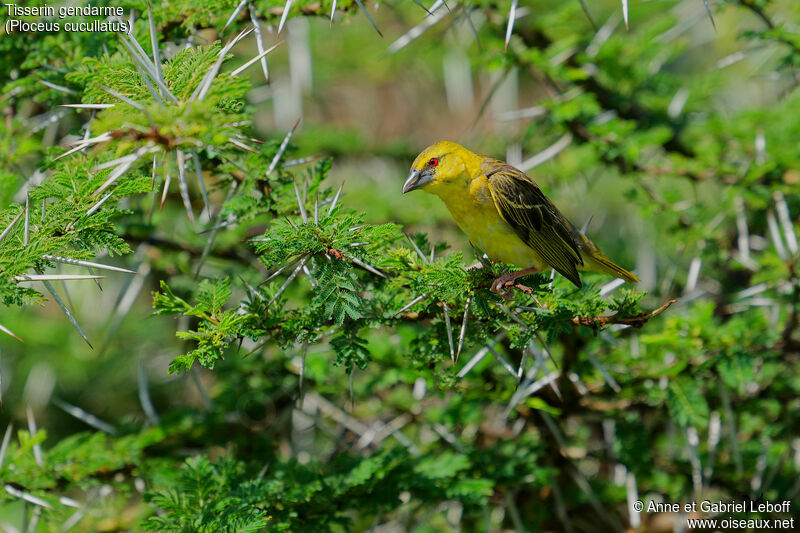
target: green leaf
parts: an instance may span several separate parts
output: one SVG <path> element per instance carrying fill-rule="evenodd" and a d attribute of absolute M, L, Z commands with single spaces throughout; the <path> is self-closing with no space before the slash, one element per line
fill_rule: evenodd
<path fill-rule="evenodd" d="M 698 386 L 697 382 L 687 378 L 678 378 L 670 382 L 668 390 L 667 403 L 670 413 L 673 418 L 679 425 L 684 426 L 690 425 L 699 428 L 706 428 L 708 424 L 709 409 L 707 402 L 701 390 Z"/>

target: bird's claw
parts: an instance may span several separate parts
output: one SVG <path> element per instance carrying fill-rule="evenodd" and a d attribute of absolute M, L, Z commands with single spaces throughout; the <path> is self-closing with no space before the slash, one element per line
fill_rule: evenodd
<path fill-rule="evenodd" d="M 514 288 L 530 296 L 535 300 L 534 291 L 529 287 L 515 282 L 518 277 L 520 277 L 520 272 L 513 272 L 504 274 L 497 278 L 491 285 L 491 291 L 503 297 L 504 299 L 509 300 L 513 298 L 514 292 Z M 522 271 L 523 275 L 528 272 Z"/>
<path fill-rule="evenodd" d="M 533 290 L 529 287 L 518 283 L 514 285 L 515 288 L 526 294 L 530 296 L 533 296 Z"/>
<path fill-rule="evenodd" d="M 495 279 L 490 288 L 491 291 L 497 294 L 501 294 L 503 290 L 501 290 L 504 286 L 505 285 L 505 281 L 501 278 Z"/>
<path fill-rule="evenodd" d="M 514 282 L 513 278 L 507 275 L 503 275 L 496 279 L 491 286 L 491 291 L 503 297 L 504 299 L 509 300 L 513 298 L 513 292 Z"/>

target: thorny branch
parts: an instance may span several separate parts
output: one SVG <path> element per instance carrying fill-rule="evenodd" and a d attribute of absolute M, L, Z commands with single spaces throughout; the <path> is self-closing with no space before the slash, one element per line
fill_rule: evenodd
<path fill-rule="evenodd" d="M 638 328 L 642 327 L 649 320 L 663 312 L 679 300 L 672 299 L 650 313 L 645 313 L 631 317 L 621 317 L 617 314 L 609 316 L 589 317 L 585 317 L 577 316 L 572 319 L 572 323 L 596 328 L 612 324 L 623 324 Z"/>

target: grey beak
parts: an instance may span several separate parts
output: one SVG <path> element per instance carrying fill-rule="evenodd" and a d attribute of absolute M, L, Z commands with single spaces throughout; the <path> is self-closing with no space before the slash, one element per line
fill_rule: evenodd
<path fill-rule="evenodd" d="M 418 169 L 412 169 L 402 188 L 402 192 L 403 194 L 420 188 L 426 185 L 432 181 L 433 177 L 432 173 L 429 171 L 422 171 Z"/>

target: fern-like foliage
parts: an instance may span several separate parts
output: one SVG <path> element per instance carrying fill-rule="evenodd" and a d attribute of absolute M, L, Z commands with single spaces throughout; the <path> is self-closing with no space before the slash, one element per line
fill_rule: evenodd
<path fill-rule="evenodd" d="M 52 357 L 39 367 L 18 356 L 10 373 L 3 343 L 0 392 L 26 399 L 2 412 L 13 420 L 0 443 L 0 522 L 21 519 L 28 530 L 95 530 L 220 531 L 511 530 L 647 529 L 656 518 L 628 510 L 629 502 L 653 496 L 674 503 L 693 497 L 797 499 L 797 419 L 800 294 L 797 227 L 799 175 L 796 70 L 800 49 L 791 24 L 797 10 L 772 1 L 711 3 L 710 8 L 750 29 L 718 50 L 757 44 L 729 57 L 696 55 L 698 29 L 680 11 L 651 13 L 645 2 L 622 31 L 617 3 L 545 2 L 526 17 L 516 2 L 466 2 L 459 5 L 400 3 L 380 10 L 391 31 L 414 25 L 389 46 L 394 55 L 364 67 L 377 40 L 370 25 L 347 24 L 353 42 L 334 43 L 339 16 L 373 17 L 373 6 L 360 2 L 296 2 L 217 0 L 208 2 L 124 0 L 114 4 L 136 13 L 131 34 L 27 33 L 0 39 L 3 119 L 0 123 L 0 330 L 15 337 L 6 320 L 27 328 L 19 337 Z M 458 123 L 427 84 L 440 81 L 417 63 L 445 65 L 448 104 L 458 109 L 452 71 L 465 86 L 493 70 L 477 119 L 489 108 L 503 122 L 502 135 L 485 134 L 486 154 L 502 155 L 511 138 L 533 157 L 521 161 L 567 213 L 586 218 L 612 204 L 587 231 L 621 264 L 637 264 L 642 289 L 586 272 L 580 290 L 551 271 L 526 275 L 504 296 L 489 289 L 508 267 L 459 242 L 455 226 L 424 215 L 428 205 L 409 196 L 390 209 L 422 137 Z M 314 54 L 326 54 L 331 71 L 348 69 L 348 79 L 333 94 L 401 71 L 419 112 L 434 114 L 437 125 L 405 146 L 312 125 L 265 133 L 264 94 L 280 107 L 280 82 L 267 89 L 260 59 L 240 68 L 278 37 L 268 29 L 300 16 L 310 19 Z M 102 293 L 105 344 L 77 353 L 69 340 L 87 336 L 68 292 L 49 283 L 61 279 L 60 264 L 127 276 L 118 293 Z M 58 398 L 104 406 L 96 385 L 131 367 L 138 357 L 135 391 L 110 408 L 111 423 Z M 20 307 L 54 300 L 70 333 L 31 326 Z M 535 107 L 500 111 L 488 105 L 507 79 L 518 80 Z M 42 397 L 97 431 L 72 434 L 33 400 Z M 86 360 L 94 383 L 68 386 L 50 367 Z M 770 106 L 739 104 L 744 79 L 778 84 L 758 93 Z M 123 322 L 143 286 L 151 291 L 153 316 Z M 372 181 L 372 157 L 397 166 L 397 182 Z M 289 31 L 290 66 L 304 56 L 302 23 Z M 112 359 L 118 331 L 129 327 L 124 359 Z M 304 98 L 323 100 L 315 86 Z M 461 38 L 461 26 L 481 44 Z M 147 383 L 156 365 L 161 381 Z M 751 64 L 749 53 L 769 50 Z M 470 63 L 453 48 L 469 49 Z"/>

